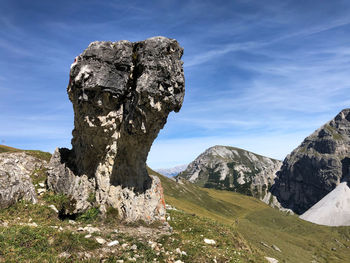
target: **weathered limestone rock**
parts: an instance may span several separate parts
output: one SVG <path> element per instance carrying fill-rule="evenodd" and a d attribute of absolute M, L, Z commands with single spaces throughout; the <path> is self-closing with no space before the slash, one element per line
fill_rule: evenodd
<path fill-rule="evenodd" d="M 271 189 L 271 193 L 276 197 L 283 207 L 291 209 L 298 214 L 302 214 L 329 193 L 338 185 L 342 182 L 350 182 L 350 109 L 343 109 L 334 119 L 327 123 L 304 140 L 301 145 L 294 150 L 291 154 L 286 157 L 280 170 L 277 174 L 275 182 Z"/>
<path fill-rule="evenodd" d="M 40 168 L 45 162 L 22 152 L 17 152 L 15 153 L 0 153 L 0 208 L 6 208 L 14 204 L 20 200 L 24 200 L 29 201 L 35 203 L 37 202 L 37 197 L 35 189 L 30 176 L 33 171 L 37 168 Z"/>
<path fill-rule="evenodd" d="M 57 149 L 51 159 L 48 180 L 49 187 L 55 191 L 71 196 L 75 203 L 74 213 L 80 213 L 90 207 L 93 203 L 97 203 L 103 212 L 108 205 L 117 208 L 121 217 L 128 221 L 143 220 L 150 222 L 154 220 L 165 220 L 165 208 L 161 184 L 157 177 L 148 175 L 146 168 L 146 159 L 151 146 L 159 131 L 165 125 L 168 114 L 172 111 L 178 112 L 182 105 L 184 94 L 184 77 L 181 58 L 183 51 L 176 40 L 160 37 L 154 37 L 144 41 L 132 43 L 128 41 L 108 42 L 94 42 L 79 56 L 75 60 L 71 67 L 70 78 L 68 89 L 69 97 L 73 105 L 75 115 L 72 145 L 72 150 L 64 149 Z"/>

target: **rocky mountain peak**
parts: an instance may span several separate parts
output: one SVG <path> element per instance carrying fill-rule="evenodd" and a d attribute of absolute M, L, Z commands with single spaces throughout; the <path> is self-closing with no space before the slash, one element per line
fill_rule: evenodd
<path fill-rule="evenodd" d="M 350 181 L 350 109 L 344 109 L 331 120 L 309 136 L 290 154 L 286 157 L 280 170 L 277 174 L 275 185 L 271 189 L 272 194 L 275 195 L 283 207 L 292 209 L 295 213 L 302 214 L 326 195 L 342 182 L 346 181 Z"/>
<path fill-rule="evenodd" d="M 281 165 L 280 161 L 263 156 L 238 148 L 226 146 L 217 145 L 207 149 L 201 154 L 191 163 L 188 166 L 185 171 L 181 172 L 177 177 L 186 179 L 193 183 L 204 187 L 228 190 L 235 191 L 257 197 L 263 199 L 271 185 L 273 184 L 276 172 Z"/>

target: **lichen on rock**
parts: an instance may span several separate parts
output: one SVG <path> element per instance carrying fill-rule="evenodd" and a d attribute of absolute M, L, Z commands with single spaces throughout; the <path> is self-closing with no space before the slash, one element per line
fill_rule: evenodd
<path fill-rule="evenodd" d="M 84 211 L 91 206 L 91 193 L 95 194 L 95 203 L 100 206 L 101 211 L 105 211 L 107 205 L 118 209 L 120 216 L 127 221 L 143 220 L 147 222 L 165 219 L 164 199 L 160 182 L 158 178 L 147 173 L 146 164 L 148 153 L 154 140 L 166 122 L 168 114 L 172 111 L 178 112 L 181 108 L 184 96 L 184 76 L 181 58 L 183 51 L 176 40 L 160 37 L 155 37 L 142 41 L 133 43 L 128 41 L 108 42 L 94 42 L 79 56 L 75 60 L 71 67 L 69 84 L 67 90 L 74 109 L 74 126 L 72 144 L 72 150 L 57 148 L 51 160 L 48 181 L 49 187 L 56 192 L 68 195 L 76 202 L 75 214 Z"/>

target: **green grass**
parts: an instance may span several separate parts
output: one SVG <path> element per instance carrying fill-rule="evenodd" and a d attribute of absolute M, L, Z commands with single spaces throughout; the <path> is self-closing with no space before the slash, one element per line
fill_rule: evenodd
<path fill-rule="evenodd" d="M 333 227 L 321 226 L 304 221 L 300 219 L 295 215 L 288 215 L 275 209 L 271 208 L 262 202 L 252 197 L 246 196 L 236 193 L 211 189 L 201 188 L 187 182 L 183 184 L 179 184 L 170 179 L 157 174 L 161 179 L 164 190 L 165 198 L 167 203 L 188 213 L 195 214 L 204 218 L 210 218 L 234 228 L 253 248 L 260 251 L 267 256 L 277 258 L 280 262 L 297 263 L 314 261 L 319 263 L 328 262 L 349 262 L 350 253 L 350 227 Z M 270 246 L 275 245 L 283 251 L 279 253 Z M 261 242 L 266 244 L 270 247 L 265 247 Z M 149 172 L 153 174 L 157 173 L 153 171 Z"/>
<path fill-rule="evenodd" d="M 137 251 L 117 249 L 113 254 L 108 255 L 105 262 L 113 262 L 117 259 L 124 259 L 125 262 L 136 253 L 141 256 L 138 262 L 151 262 L 155 258 L 162 262 L 173 262 L 179 259 L 185 262 L 211 262 L 215 259 L 219 262 L 264 262 L 263 256 L 273 257 L 282 262 L 294 263 L 313 262 L 323 263 L 330 262 L 349 262 L 350 252 L 350 227 L 330 227 L 320 226 L 301 220 L 296 215 L 288 215 L 270 207 L 255 198 L 228 191 L 221 191 L 213 189 L 201 188 L 184 180 L 182 185 L 149 169 L 149 173 L 158 175 L 163 185 L 166 202 L 183 211 L 168 211 L 172 220 L 168 221 L 175 231 L 171 235 L 162 237 L 156 241 L 170 254 L 150 248 L 147 237 L 142 240 L 135 236 L 121 233 L 115 234 L 112 230 L 101 235 L 104 239 L 112 240 L 116 238 L 122 243 L 135 244 L 139 247 Z M 92 239 L 84 238 L 85 234 L 75 233 L 69 230 L 72 225 L 66 220 L 60 220 L 57 214 L 47 206 L 53 203 L 59 210 L 69 208 L 70 202 L 68 197 L 48 192 L 39 197 L 40 204 L 32 204 L 24 202 L 19 202 L 10 208 L 0 210 L 0 262 L 83 262 L 77 255 L 86 252 L 92 253 L 92 258 L 85 262 L 101 262 L 98 258 L 100 245 Z M 120 224 L 117 211 L 113 209 L 107 209 L 107 217 L 101 217 L 96 208 L 92 208 L 82 215 L 76 221 L 78 226 L 84 226 L 89 223 L 95 226 L 113 229 Z M 214 239 L 217 243 L 213 246 L 204 244 L 203 238 Z M 45 172 L 36 171 L 38 182 L 45 179 Z M 71 253 L 72 258 L 66 259 L 58 257 L 61 252 Z M 20 224 L 34 222 L 39 226 L 37 228 Z M 187 253 L 181 256 L 175 252 L 176 247 Z M 279 247 L 283 252 L 273 250 L 272 245 Z M 50 226 L 63 227 L 63 232 Z M 91 196 L 92 202 L 95 196 Z M 2 226 L 6 222 L 7 227 Z"/>
<path fill-rule="evenodd" d="M 7 152 L 11 152 L 20 151 L 20 150 L 15 148 L 3 145 L 0 145 L 0 153 Z"/>
<path fill-rule="evenodd" d="M 174 230 L 175 234 L 168 236 L 164 236 L 159 242 L 163 244 L 169 251 L 172 248 L 180 248 L 181 251 L 185 251 L 187 255 L 180 258 L 182 260 L 186 262 L 211 262 L 215 259 L 219 262 L 264 262 L 262 254 L 257 250 L 251 247 L 235 228 L 208 218 L 200 217 L 187 213 L 179 211 L 170 211 L 170 215 L 171 219 L 170 223 Z M 204 238 L 211 239 L 217 242 L 215 245 L 208 245 L 204 243 Z"/>
<path fill-rule="evenodd" d="M 25 152 L 30 155 L 39 159 L 44 160 L 48 162 L 49 161 L 51 157 L 51 153 L 41 151 L 37 150 L 23 150 L 7 146 L 3 145 L 0 145 L 0 153 L 9 152 Z"/>
<path fill-rule="evenodd" d="M 69 231 L 64 231 L 60 232 L 55 229 L 48 227 L 37 227 L 37 228 L 26 226 L 20 226 L 16 225 L 9 228 L 0 227 L 0 258 L 1 262 L 65 262 L 59 258 L 59 253 L 66 252 L 71 254 L 74 256 L 68 262 L 78 262 L 76 261 L 75 253 L 79 251 L 89 251 L 98 248 L 99 244 L 95 241 L 91 239 L 87 239 L 81 234 L 74 234 Z"/>
<path fill-rule="evenodd" d="M 51 153 L 35 150 L 24 150 L 24 152 L 28 153 L 30 155 L 39 159 L 44 160 L 48 162 L 50 161 L 52 155 L 51 154 Z"/>
<path fill-rule="evenodd" d="M 325 124 L 325 129 L 327 130 L 331 133 L 334 140 L 343 140 L 343 137 L 338 133 L 336 128 L 333 127 L 328 124 L 326 126 Z"/>

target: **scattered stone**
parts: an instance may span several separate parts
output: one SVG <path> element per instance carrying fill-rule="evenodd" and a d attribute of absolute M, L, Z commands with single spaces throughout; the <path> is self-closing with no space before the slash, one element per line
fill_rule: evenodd
<path fill-rule="evenodd" d="M 169 215 L 167 218 L 167 221 L 171 221 L 171 217 Z"/>
<path fill-rule="evenodd" d="M 58 209 L 53 205 L 49 205 L 48 207 L 52 209 L 54 212 L 59 213 Z"/>
<path fill-rule="evenodd" d="M 261 241 L 260 244 L 266 247 L 269 247 L 267 244 Z"/>
<path fill-rule="evenodd" d="M 117 240 L 115 240 L 110 242 L 106 245 L 109 247 L 110 247 L 114 246 L 119 245 L 119 241 Z"/>
<path fill-rule="evenodd" d="M 116 263 L 124 263 L 124 260 L 116 260 Z"/>
<path fill-rule="evenodd" d="M 49 238 L 48 241 L 48 242 L 51 246 L 54 242 L 54 238 Z"/>
<path fill-rule="evenodd" d="M 92 235 L 90 234 L 83 236 L 86 238 L 91 238 Z"/>
<path fill-rule="evenodd" d="M 37 193 L 40 195 L 41 195 L 46 192 L 46 189 L 42 188 L 38 188 L 40 189 L 37 189 Z"/>
<path fill-rule="evenodd" d="M 137 245 L 133 244 L 130 249 L 133 250 L 137 250 Z"/>
<path fill-rule="evenodd" d="M 45 184 L 41 182 L 38 184 L 41 188 L 45 188 Z"/>
<path fill-rule="evenodd" d="M 100 237 L 96 237 L 95 239 L 98 243 L 102 245 L 102 244 L 106 243 L 106 240 Z"/>
<path fill-rule="evenodd" d="M 149 246 L 150 244 L 151 249 L 155 249 L 157 247 L 157 243 L 150 240 L 148 242 Z"/>
<path fill-rule="evenodd" d="M 277 259 L 269 257 L 265 257 L 266 260 L 270 263 L 278 263 L 279 261 Z"/>
<path fill-rule="evenodd" d="M 101 232 L 101 230 L 100 229 L 96 227 L 87 226 L 85 227 L 80 227 L 76 230 L 78 231 L 87 232 L 91 234 L 94 233 Z"/>
<path fill-rule="evenodd" d="M 165 124 L 169 113 L 180 110 L 184 97 L 184 75 L 181 58 L 183 51 L 176 40 L 162 37 L 153 37 L 144 41 L 133 43 L 125 40 L 117 42 L 94 42 L 80 55 L 75 60 L 71 67 L 68 94 L 73 105 L 75 126 L 73 132 L 72 151 L 64 148 L 56 149 L 51 159 L 47 182 L 49 189 L 71 197 L 73 207 L 72 211 L 64 211 L 68 214 L 84 212 L 92 206 L 91 196 L 98 197 L 93 201 L 101 207 L 101 211 L 106 211 L 108 205 L 117 209 L 121 218 L 128 222 L 142 220 L 146 222 L 165 221 L 165 205 L 162 186 L 158 177 L 148 174 L 146 167 L 147 155 L 154 140 Z"/>
<path fill-rule="evenodd" d="M 273 243 L 272 247 L 273 249 L 279 252 L 283 252 L 279 249 L 281 248 L 279 248 L 275 245 Z"/>
<path fill-rule="evenodd" d="M 74 225 L 77 223 L 73 220 L 68 220 L 69 224 Z"/>
<path fill-rule="evenodd" d="M 128 261 L 136 262 L 136 258 L 132 257 L 134 258 L 128 258 Z"/>
<path fill-rule="evenodd" d="M 171 206 L 172 205 L 167 204 L 165 205 L 167 210 L 173 210 L 177 211 L 177 209 L 176 208 Z"/>
<path fill-rule="evenodd" d="M 211 239 L 204 238 L 204 242 L 207 244 L 214 245 L 216 244 L 216 241 Z"/>
<path fill-rule="evenodd" d="M 177 260 L 173 263 L 184 263 L 184 262 L 180 260 Z"/>
<path fill-rule="evenodd" d="M 63 252 L 59 254 L 59 257 L 62 258 L 67 258 L 71 257 L 71 254 L 67 252 Z"/>

